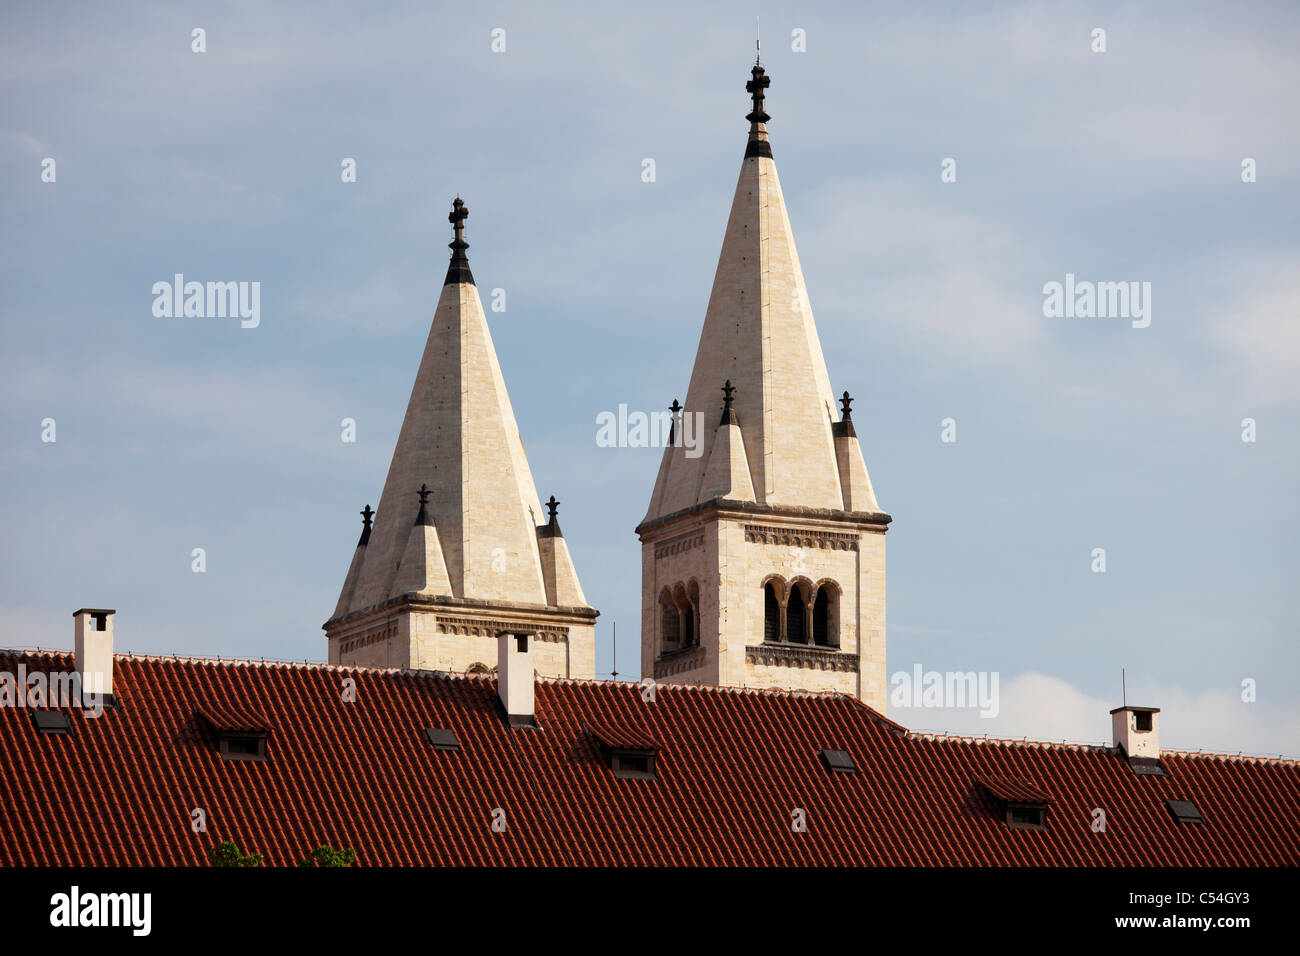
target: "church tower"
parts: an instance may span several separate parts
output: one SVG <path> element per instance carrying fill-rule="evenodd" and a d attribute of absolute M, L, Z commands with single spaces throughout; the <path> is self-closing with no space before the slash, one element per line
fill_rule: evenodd
<path fill-rule="evenodd" d="M 886 702 L 885 643 L 885 533 L 891 519 L 877 504 L 852 420 L 849 392 L 836 399 L 829 380 L 768 137 L 763 101 L 770 79 L 756 63 L 746 88 L 752 97 L 749 136 L 683 410 L 674 398 L 672 440 L 665 450 L 645 518 L 636 530 L 642 543 L 642 674 L 655 680 L 852 693 L 883 714 Z"/>
<path fill-rule="evenodd" d="M 502 631 L 534 633 L 533 657 L 539 675 L 594 678 L 594 625 L 598 612 L 587 604 L 557 518 L 558 503 L 552 495 L 543 514 L 466 252 L 463 227 L 469 211 L 458 197 L 449 218 L 453 225 L 452 256 L 377 511 L 363 509 L 363 529 L 333 615 L 325 625 L 330 663 L 457 671 L 487 669 L 497 659 L 497 635 Z"/>

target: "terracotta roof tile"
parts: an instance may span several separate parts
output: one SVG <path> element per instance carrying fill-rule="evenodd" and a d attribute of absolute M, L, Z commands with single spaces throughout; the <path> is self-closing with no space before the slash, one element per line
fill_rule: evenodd
<path fill-rule="evenodd" d="M 510 730 L 498 713 L 495 678 L 343 667 L 117 656 L 113 686 L 120 705 L 95 719 L 71 709 L 72 735 L 38 736 L 23 708 L 0 708 L 0 865 L 201 865 L 211 845 L 228 838 L 274 865 L 292 865 L 323 843 L 357 850 L 359 865 L 1265 865 L 1300 865 L 1300 767 L 1293 761 L 1162 753 L 1164 776 L 1135 774 L 1121 754 L 1108 748 L 975 740 L 912 734 L 851 698 L 659 684 L 651 703 L 630 683 L 540 679 L 536 687 L 537 729 Z M 200 710 L 228 728 L 260 720 L 274 733 L 267 762 L 223 760 L 196 714 Z M 993 792 L 1050 795 L 1047 830 L 1010 830 L 997 814 L 989 790 L 975 782 L 993 783 Z M 657 750 L 655 781 L 615 778 L 589 729 L 613 746 L 652 742 Z M 1165 808 L 1167 799 L 1193 799 L 1206 819 L 1202 825 L 1180 824 Z M 821 748 L 846 750 L 857 764 L 856 774 L 830 773 L 818 757 Z M 70 654 L 24 654 L 27 670 L 71 670 Z M 461 742 L 460 752 L 438 751 L 427 743 L 425 727 L 450 728 Z M 207 832 L 193 833 L 190 814 L 198 807 L 206 813 Z M 356 702 L 342 702 L 343 678 L 356 680 Z M 15 672 L 19 657 L 0 651 L 0 670 Z M 1105 833 L 1092 831 L 1094 808 L 1106 811 Z M 808 822 L 804 833 L 791 828 L 795 810 Z M 504 810 L 504 832 L 491 826 Z"/>

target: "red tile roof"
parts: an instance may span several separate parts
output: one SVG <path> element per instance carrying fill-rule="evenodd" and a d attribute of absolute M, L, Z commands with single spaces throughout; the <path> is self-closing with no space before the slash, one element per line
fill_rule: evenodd
<path fill-rule="evenodd" d="M 73 710 L 71 736 L 38 735 L 23 709 L 0 707 L 0 865 L 204 864 L 209 847 L 228 838 L 274 865 L 293 865 L 320 844 L 356 849 L 358 865 L 660 864 L 1111 865 L 1300 865 L 1300 767 L 1293 761 L 1163 754 L 1164 775 L 1136 775 L 1123 757 L 1107 748 L 945 738 L 910 734 L 850 697 L 660 684 L 651 703 L 630 683 L 541 679 L 536 688 L 537 729 L 509 729 L 498 713 L 495 678 L 342 667 L 117 656 L 113 688 L 121 706 L 95 719 Z M 216 703 L 231 714 L 264 714 L 271 732 L 268 761 L 223 760 L 199 711 Z M 657 743 L 656 780 L 616 779 L 603 760 L 597 740 L 584 730 L 595 722 L 613 735 L 621 728 Z M 980 780 L 1008 779 L 1051 797 L 1047 830 L 1010 830 Z M 856 762 L 857 773 L 829 773 L 817 755 L 821 748 L 846 750 Z M 27 670 L 71 670 L 70 654 L 25 654 Z M 1166 799 L 1194 800 L 1205 824 L 1178 823 L 1165 807 Z M 424 728 L 451 728 L 460 740 L 460 752 L 435 750 Z M 20 657 L 0 651 L 0 670 L 15 673 Z M 192 810 L 203 809 L 208 831 L 191 831 Z M 343 680 L 356 680 L 356 702 L 343 702 Z M 1094 807 L 1105 811 L 1105 832 L 1093 832 Z M 794 811 L 803 810 L 806 831 L 791 829 Z M 491 828 L 497 810 L 505 810 L 505 832 Z"/>

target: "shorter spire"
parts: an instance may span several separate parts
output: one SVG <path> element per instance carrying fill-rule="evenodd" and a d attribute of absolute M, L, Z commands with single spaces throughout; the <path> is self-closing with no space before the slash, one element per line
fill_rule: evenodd
<path fill-rule="evenodd" d="M 372 523 L 372 519 L 375 513 L 368 503 L 363 510 L 359 513 L 363 518 L 363 529 L 357 546 L 362 547 L 367 545 L 370 538 Z"/>
<path fill-rule="evenodd" d="M 466 254 L 469 245 L 464 239 L 464 220 L 468 218 L 468 208 L 458 195 L 453 202 L 453 209 L 448 218 L 454 228 L 454 237 L 449 246 L 452 250 L 451 260 L 444 284 L 463 283 L 473 285 L 474 281 Z"/>

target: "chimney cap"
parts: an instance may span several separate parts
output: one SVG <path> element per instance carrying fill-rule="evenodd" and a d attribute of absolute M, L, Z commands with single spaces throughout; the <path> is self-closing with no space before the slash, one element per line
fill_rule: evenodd
<path fill-rule="evenodd" d="M 1140 706 L 1134 705 L 1125 705 L 1113 709 L 1108 713 L 1114 714 L 1126 711 L 1152 713 L 1159 713 L 1161 708 Z"/>
<path fill-rule="evenodd" d="M 74 611 L 72 616 L 76 617 L 83 614 L 108 615 L 116 614 L 116 611 L 112 609 L 81 608 L 76 611 Z"/>

